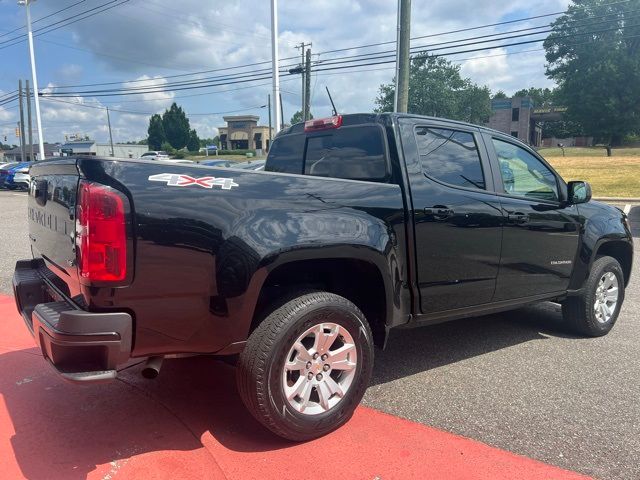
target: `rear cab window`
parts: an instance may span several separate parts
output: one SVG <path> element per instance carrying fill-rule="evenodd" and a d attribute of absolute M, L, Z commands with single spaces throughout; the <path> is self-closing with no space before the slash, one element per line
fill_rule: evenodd
<path fill-rule="evenodd" d="M 266 162 L 265 171 L 302 174 L 312 176 L 379 182 L 389 181 L 390 171 L 383 127 L 376 124 L 361 124 L 307 133 L 287 134 L 275 140 Z"/>

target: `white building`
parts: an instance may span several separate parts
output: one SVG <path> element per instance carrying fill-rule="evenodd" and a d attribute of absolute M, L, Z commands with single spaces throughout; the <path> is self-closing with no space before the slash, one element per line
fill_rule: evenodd
<path fill-rule="evenodd" d="M 106 157 L 111 156 L 111 143 L 99 143 L 89 140 L 83 141 L 73 141 L 63 144 L 60 148 L 61 155 L 86 155 Z M 114 157 L 121 158 L 138 158 L 148 151 L 148 145 L 124 144 L 113 144 Z"/>

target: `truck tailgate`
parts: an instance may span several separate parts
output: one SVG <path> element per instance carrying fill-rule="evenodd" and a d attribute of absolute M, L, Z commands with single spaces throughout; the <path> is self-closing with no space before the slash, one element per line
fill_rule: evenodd
<path fill-rule="evenodd" d="M 47 267 L 51 270 L 69 286 L 71 291 L 77 290 L 77 275 L 75 241 L 75 229 L 76 201 L 79 177 L 75 159 L 69 159 L 49 161 L 34 165 L 30 170 L 31 178 L 28 203 L 29 237 L 34 258 L 42 258 Z"/>

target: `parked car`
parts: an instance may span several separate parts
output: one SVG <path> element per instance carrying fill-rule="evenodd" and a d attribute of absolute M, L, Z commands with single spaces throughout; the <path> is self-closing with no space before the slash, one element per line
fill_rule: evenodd
<path fill-rule="evenodd" d="M 33 259 L 17 262 L 13 280 L 16 303 L 45 358 L 65 379 L 82 384 L 116 379 L 118 369 L 134 358 L 148 358 L 142 374 L 155 377 L 165 355 L 186 354 L 239 355 L 236 372 L 239 393 L 248 410 L 266 427 L 281 436 L 298 442 L 324 435 L 348 421 L 372 378 L 375 345 L 384 348 L 390 331 L 508 310 L 543 301 L 560 302 L 565 329 L 584 336 L 605 336 L 617 321 L 631 274 L 633 243 L 627 216 L 617 208 L 591 200 L 591 187 L 584 181 L 565 182 L 533 149 L 504 133 L 460 122 L 403 114 L 356 114 L 313 120 L 284 129 L 273 142 L 263 172 L 238 169 L 205 169 L 180 164 L 82 156 L 39 162 L 31 167 L 32 185 L 29 194 L 29 239 Z"/>
<path fill-rule="evenodd" d="M 228 168 L 233 166 L 237 163 L 227 160 L 205 160 L 200 162 L 200 165 L 219 167 L 223 167 Z"/>
<path fill-rule="evenodd" d="M 261 171 L 265 169 L 266 160 L 251 160 L 253 161 L 248 161 L 235 164 L 232 168 L 239 168 L 247 170 L 257 171 Z"/>
<path fill-rule="evenodd" d="M 163 151 L 150 151 L 143 154 L 142 154 L 140 158 L 146 160 L 169 160 L 170 158 L 169 154 L 167 152 Z"/>
<path fill-rule="evenodd" d="M 16 169 L 13 179 L 13 185 L 18 189 L 27 190 L 30 184 L 29 165 L 21 168 Z"/>
<path fill-rule="evenodd" d="M 13 190 L 21 187 L 15 184 L 14 180 L 15 175 L 18 171 L 26 169 L 28 173 L 29 166 L 32 164 L 29 162 L 14 162 L 0 169 L 0 188 L 10 189 Z"/>

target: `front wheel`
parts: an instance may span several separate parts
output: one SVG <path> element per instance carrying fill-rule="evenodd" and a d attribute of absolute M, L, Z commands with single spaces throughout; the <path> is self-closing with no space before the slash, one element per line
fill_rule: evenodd
<path fill-rule="evenodd" d="M 595 337 L 606 335 L 613 327 L 618 317 L 624 299 L 625 291 L 624 276 L 619 262 L 613 257 L 603 256 L 596 259 L 592 266 L 590 274 L 579 295 L 567 298 L 562 305 L 563 317 L 573 331 L 582 335 Z"/>
<path fill-rule="evenodd" d="M 288 298 L 278 303 L 250 336 L 245 349 L 240 356 L 237 369 L 237 383 L 242 400 L 255 418 L 277 435 L 293 441 L 304 441 L 322 436 L 339 427 L 349 419 L 362 398 L 370 380 L 373 364 L 373 342 L 370 328 L 362 312 L 350 301 L 340 296 L 326 292 L 316 291 Z"/>

